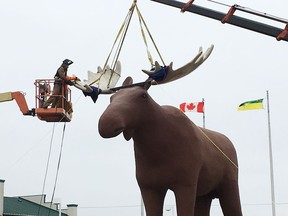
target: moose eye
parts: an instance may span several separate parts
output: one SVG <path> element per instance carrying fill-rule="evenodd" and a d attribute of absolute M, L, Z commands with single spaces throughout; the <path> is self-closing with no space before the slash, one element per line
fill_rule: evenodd
<path fill-rule="evenodd" d="M 146 99 L 148 97 L 147 94 L 148 93 L 143 93 L 142 96 L 143 99 Z"/>

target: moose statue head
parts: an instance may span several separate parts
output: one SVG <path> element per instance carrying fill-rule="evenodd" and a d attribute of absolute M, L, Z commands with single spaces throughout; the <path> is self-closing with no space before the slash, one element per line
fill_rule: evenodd
<path fill-rule="evenodd" d="M 217 198 L 219 199 L 223 214 L 227 216 L 242 216 L 238 184 L 238 169 L 236 152 L 231 142 L 227 137 L 220 133 L 196 126 L 188 117 L 177 108 L 167 105 L 161 106 L 153 100 L 147 91 L 152 81 L 145 82 L 138 84 L 133 84 L 132 77 L 127 77 L 122 86 L 117 89 L 111 97 L 110 103 L 100 118 L 98 125 L 100 135 L 105 138 L 115 137 L 122 132 L 126 140 L 133 139 L 134 143 L 137 182 L 140 188 L 147 216 L 162 216 L 165 196 L 168 190 L 173 190 L 175 197 L 178 216 L 209 216 L 212 199 Z"/>

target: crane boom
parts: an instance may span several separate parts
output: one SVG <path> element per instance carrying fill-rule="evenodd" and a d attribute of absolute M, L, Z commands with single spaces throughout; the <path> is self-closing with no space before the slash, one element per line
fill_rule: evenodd
<path fill-rule="evenodd" d="M 288 29 L 288 25 L 286 25 L 285 29 L 278 28 L 264 23 L 259 22 L 249 19 L 237 16 L 236 16 L 232 14 L 225 22 L 239 27 L 260 33 L 266 35 L 276 38 L 278 40 L 288 41 L 288 35 L 287 33 Z M 184 10 L 193 13 L 210 18 L 218 20 L 222 22 L 227 15 L 227 14 L 217 11 L 213 10 L 193 4 Z M 150 0 L 156 2 L 181 9 L 185 7 L 185 3 L 173 0 Z M 283 21 L 281 20 L 275 20 L 281 22 Z M 268 19 L 271 17 L 267 17 Z M 240 8 L 235 8 L 238 9 Z"/>

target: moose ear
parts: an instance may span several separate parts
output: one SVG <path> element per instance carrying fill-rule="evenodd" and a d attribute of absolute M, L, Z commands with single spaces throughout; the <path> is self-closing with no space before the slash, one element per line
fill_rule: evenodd
<path fill-rule="evenodd" d="M 124 81 L 122 85 L 123 86 L 125 86 L 133 84 L 133 80 L 132 77 L 128 76 Z"/>

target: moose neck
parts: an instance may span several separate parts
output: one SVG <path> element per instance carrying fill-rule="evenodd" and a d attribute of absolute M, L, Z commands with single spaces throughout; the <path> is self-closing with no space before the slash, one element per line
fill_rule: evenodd
<path fill-rule="evenodd" d="M 149 148 L 153 148 L 155 151 L 155 144 L 160 148 L 165 148 L 166 143 L 170 141 L 170 139 L 174 136 L 173 134 L 178 128 L 179 130 L 179 125 L 172 122 L 175 122 L 169 113 L 171 112 L 171 108 L 175 112 L 179 112 L 175 107 L 175 109 L 169 106 L 161 106 L 155 103 L 150 110 L 149 115 L 145 116 L 145 120 L 135 131 L 133 136 L 134 144 L 139 146 L 140 149 L 142 145 L 143 146 L 148 149 Z"/>

